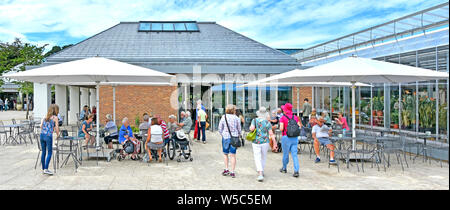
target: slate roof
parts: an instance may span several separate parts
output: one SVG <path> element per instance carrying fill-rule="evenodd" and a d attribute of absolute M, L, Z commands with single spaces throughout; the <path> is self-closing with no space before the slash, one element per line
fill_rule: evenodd
<path fill-rule="evenodd" d="M 174 64 L 178 65 L 192 64 L 229 65 L 240 65 L 265 66 L 267 72 L 277 72 L 294 69 L 300 65 L 296 59 L 284 53 L 260 43 L 213 22 L 197 22 L 200 32 L 138 32 L 139 22 L 122 22 L 77 44 L 63 50 L 47 58 L 46 65 L 96 56 L 104 57 L 147 67 L 155 67 L 161 66 Z M 164 70 L 164 72 L 173 73 L 178 73 L 168 70 Z M 184 71 L 190 70 L 187 67 Z"/>

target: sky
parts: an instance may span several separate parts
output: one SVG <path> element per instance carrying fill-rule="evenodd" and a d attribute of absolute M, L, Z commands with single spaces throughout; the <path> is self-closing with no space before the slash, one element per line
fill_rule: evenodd
<path fill-rule="evenodd" d="M 213 21 L 228 28 L 273 48 L 306 48 L 401 17 L 446 2 L 445 0 L 277 0 L 196 0 L 52 0 L 0 0 L 0 42 L 12 42 L 16 36 L 23 41 L 41 46 L 48 43 L 47 50 L 56 45 L 75 44 L 115 25 L 122 21 L 148 21 L 152 20 L 163 21 L 182 20 Z"/>

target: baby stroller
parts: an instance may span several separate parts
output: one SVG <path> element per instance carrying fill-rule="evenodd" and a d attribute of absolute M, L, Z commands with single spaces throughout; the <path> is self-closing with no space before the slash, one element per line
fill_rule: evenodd
<path fill-rule="evenodd" d="M 167 146 L 167 150 L 169 154 L 169 159 L 171 160 L 175 159 L 176 151 L 178 151 L 177 160 L 177 162 L 181 162 L 183 156 L 185 160 L 188 160 L 193 161 L 192 155 L 191 154 L 192 150 L 191 150 L 188 138 L 184 132 L 183 130 L 178 130 L 172 134 L 172 137 Z"/>
<path fill-rule="evenodd" d="M 126 140 L 124 146 L 123 144 L 123 149 L 118 149 L 119 151 L 118 150 L 119 155 L 117 155 L 117 160 L 120 161 L 125 159 L 128 155 L 132 155 L 135 151 L 135 147 L 136 147 L 140 148 L 131 141 L 133 140 L 128 140 L 130 139 Z M 136 160 L 138 160 L 140 159 L 139 155 L 136 154 Z M 139 151 L 135 152 L 138 153 L 138 152 Z"/>

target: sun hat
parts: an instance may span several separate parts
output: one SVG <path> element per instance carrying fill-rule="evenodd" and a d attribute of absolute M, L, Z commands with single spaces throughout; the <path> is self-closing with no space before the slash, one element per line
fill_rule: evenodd
<path fill-rule="evenodd" d="M 288 103 L 284 104 L 286 105 L 281 106 L 283 111 L 286 113 L 292 113 L 292 104 Z"/>
<path fill-rule="evenodd" d="M 175 132 L 178 139 L 185 139 L 186 137 L 186 135 L 184 131 L 183 130 L 179 130 Z"/>

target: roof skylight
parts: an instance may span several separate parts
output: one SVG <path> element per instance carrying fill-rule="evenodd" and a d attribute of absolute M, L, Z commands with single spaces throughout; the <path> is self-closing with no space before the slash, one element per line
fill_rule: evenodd
<path fill-rule="evenodd" d="M 139 26 L 138 31 L 141 32 L 199 32 L 198 24 L 194 21 L 175 21 L 171 22 L 151 21 L 141 21 L 140 23 L 139 21 Z"/>

